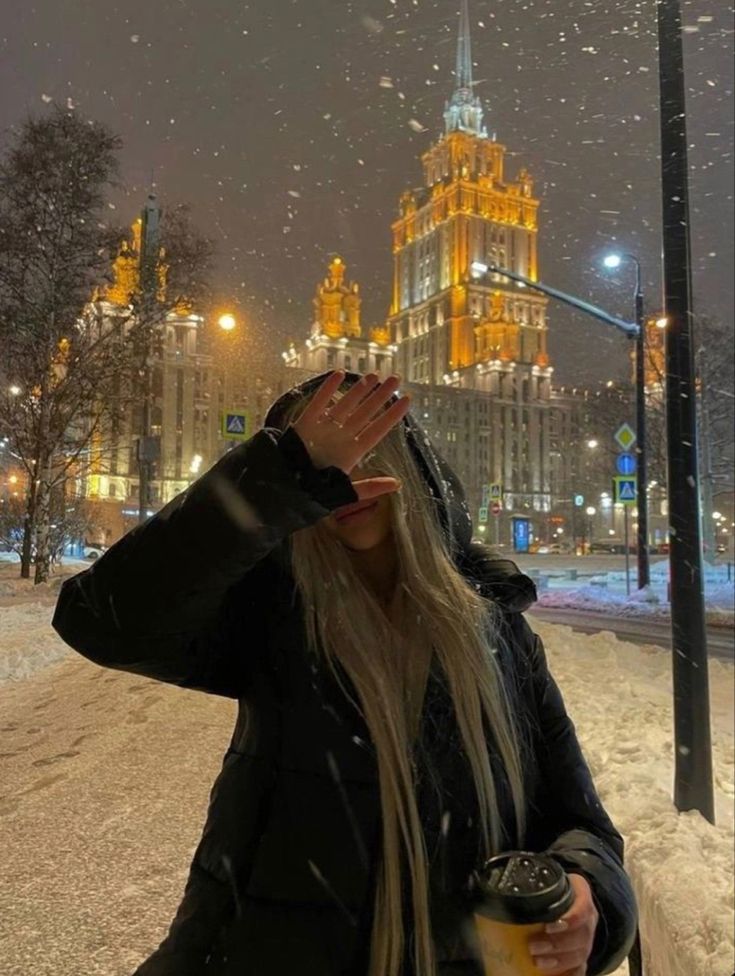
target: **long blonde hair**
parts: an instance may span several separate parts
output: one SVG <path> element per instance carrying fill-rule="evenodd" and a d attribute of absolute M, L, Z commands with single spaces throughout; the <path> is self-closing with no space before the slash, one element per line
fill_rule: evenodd
<path fill-rule="evenodd" d="M 493 608 L 455 567 L 444 542 L 430 490 L 415 463 L 401 425 L 393 429 L 360 465 L 361 476 L 389 475 L 403 483 L 400 491 L 391 495 L 392 530 L 398 565 L 397 596 L 401 631 L 388 619 L 375 595 L 359 575 L 348 551 L 321 521 L 289 537 L 293 576 L 303 600 L 309 649 L 323 656 L 347 696 L 354 700 L 339 675 L 338 662 L 357 693 L 359 709 L 370 733 L 377 757 L 383 836 L 372 931 L 369 976 L 400 976 L 405 948 L 402 912 L 402 862 L 410 874 L 415 931 L 414 966 L 416 976 L 436 976 L 436 955 L 430 920 L 428 861 L 415 790 L 413 745 L 433 653 L 446 679 L 478 799 L 483 848 L 486 858 L 501 851 L 503 831 L 495 781 L 489 759 L 486 728 L 492 733 L 509 784 L 514 807 L 517 846 L 522 847 L 525 831 L 525 798 L 521 751 L 522 733 L 495 654 L 499 638 L 493 619 Z M 308 394 L 287 407 L 288 421 L 311 399 Z"/>

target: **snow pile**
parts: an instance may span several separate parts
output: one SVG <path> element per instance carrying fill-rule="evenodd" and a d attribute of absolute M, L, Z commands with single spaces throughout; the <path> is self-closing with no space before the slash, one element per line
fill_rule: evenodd
<path fill-rule="evenodd" d="M 576 609 L 625 617 L 650 617 L 663 620 L 670 620 L 671 610 L 669 602 L 652 600 L 650 591 L 632 592 L 630 596 L 607 588 L 607 580 L 602 579 L 579 587 L 567 589 L 563 588 L 543 589 L 539 592 L 538 604 L 543 607 Z M 711 625 L 730 627 L 735 626 L 735 614 L 733 610 L 733 588 L 726 583 L 705 592 L 706 622 Z"/>
<path fill-rule="evenodd" d="M 14 606 L 0 607 L 0 683 L 27 678 L 41 669 L 60 660 L 73 652 L 61 640 L 51 628 L 51 619 L 53 615 L 53 603 L 20 603 Z"/>
<path fill-rule="evenodd" d="M 622 644 L 609 634 L 580 635 L 567 628 L 534 622 L 539 633 L 545 637 L 550 667 L 560 685 L 606 809 L 626 841 L 626 865 L 638 894 L 644 955 L 648 976 L 731 976 L 735 967 L 735 940 L 733 910 L 734 839 L 733 665 L 711 658 L 709 664 L 716 825 L 711 825 L 696 811 L 679 813 L 672 802 L 674 769 L 673 702 L 670 654 L 662 649 Z"/>

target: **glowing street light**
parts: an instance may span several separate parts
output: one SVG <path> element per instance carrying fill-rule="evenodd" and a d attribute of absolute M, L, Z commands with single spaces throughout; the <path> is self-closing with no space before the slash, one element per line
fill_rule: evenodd
<path fill-rule="evenodd" d="M 221 329 L 226 332 L 231 332 L 236 328 L 237 324 L 236 320 L 233 314 L 229 313 L 225 313 L 220 316 L 218 320 L 218 324 Z"/>
<path fill-rule="evenodd" d="M 666 329 L 668 325 L 668 318 L 664 317 L 661 317 L 656 320 L 656 326 L 660 329 Z"/>
<path fill-rule="evenodd" d="M 613 253 L 606 256 L 603 262 L 606 268 L 613 270 L 619 268 L 622 262 L 622 258 L 620 254 Z"/>
<path fill-rule="evenodd" d="M 9 392 L 12 396 L 16 396 L 20 395 L 22 391 L 20 387 L 16 385 L 11 385 L 9 388 Z"/>
<path fill-rule="evenodd" d="M 587 447 L 591 449 L 595 449 L 599 446 L 599 442 L 595 439 L 590 439 L 587 443 Z"/>

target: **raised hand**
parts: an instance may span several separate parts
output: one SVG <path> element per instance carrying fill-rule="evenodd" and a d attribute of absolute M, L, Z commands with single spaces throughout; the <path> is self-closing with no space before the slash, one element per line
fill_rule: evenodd
<path fill-rule="evenodd" d="M 374 447 L 403 419 L 410 406 L 410 395 L 403 396 L 386 410 L 385 406 L 400 384 L 400 378 L 394 375 L 381 383 L 377 375 L 369 374 L 363 377 L 333 406 L 329 406 L 332 397 L 344 379 L 344 370 L 333 373 L 325 380 L 293 426 L 305 445 L 316 468 L 335 466 L 349 474 Z M 353 485 L 361 498 L 368 498 L 399 489 L 399 484 L 394 478 L 382 477 L 355 481 Z"/>

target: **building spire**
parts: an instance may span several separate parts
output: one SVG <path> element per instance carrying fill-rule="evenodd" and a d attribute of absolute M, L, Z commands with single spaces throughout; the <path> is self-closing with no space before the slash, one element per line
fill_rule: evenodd
<path fill-rule="evenodd" d="M 473 82 L 469 4 L 468 0 L 461 0 L 460 20 L 456 64 L 456 87 L 451 99 L 447 104 L 444 115 L 447 134 L 454 131 L 464 131 L 486 139 L 487 133 L 483 125 L 483 111 L 480 99 L 473 93 Z"/>
<path fill-rule="evenodd" d="M 457 89 L 466 89 L 472 91 L 472 67 L 471 42 L 468 0 L 462 0 L 456 66 L 456 75 Z"/>

